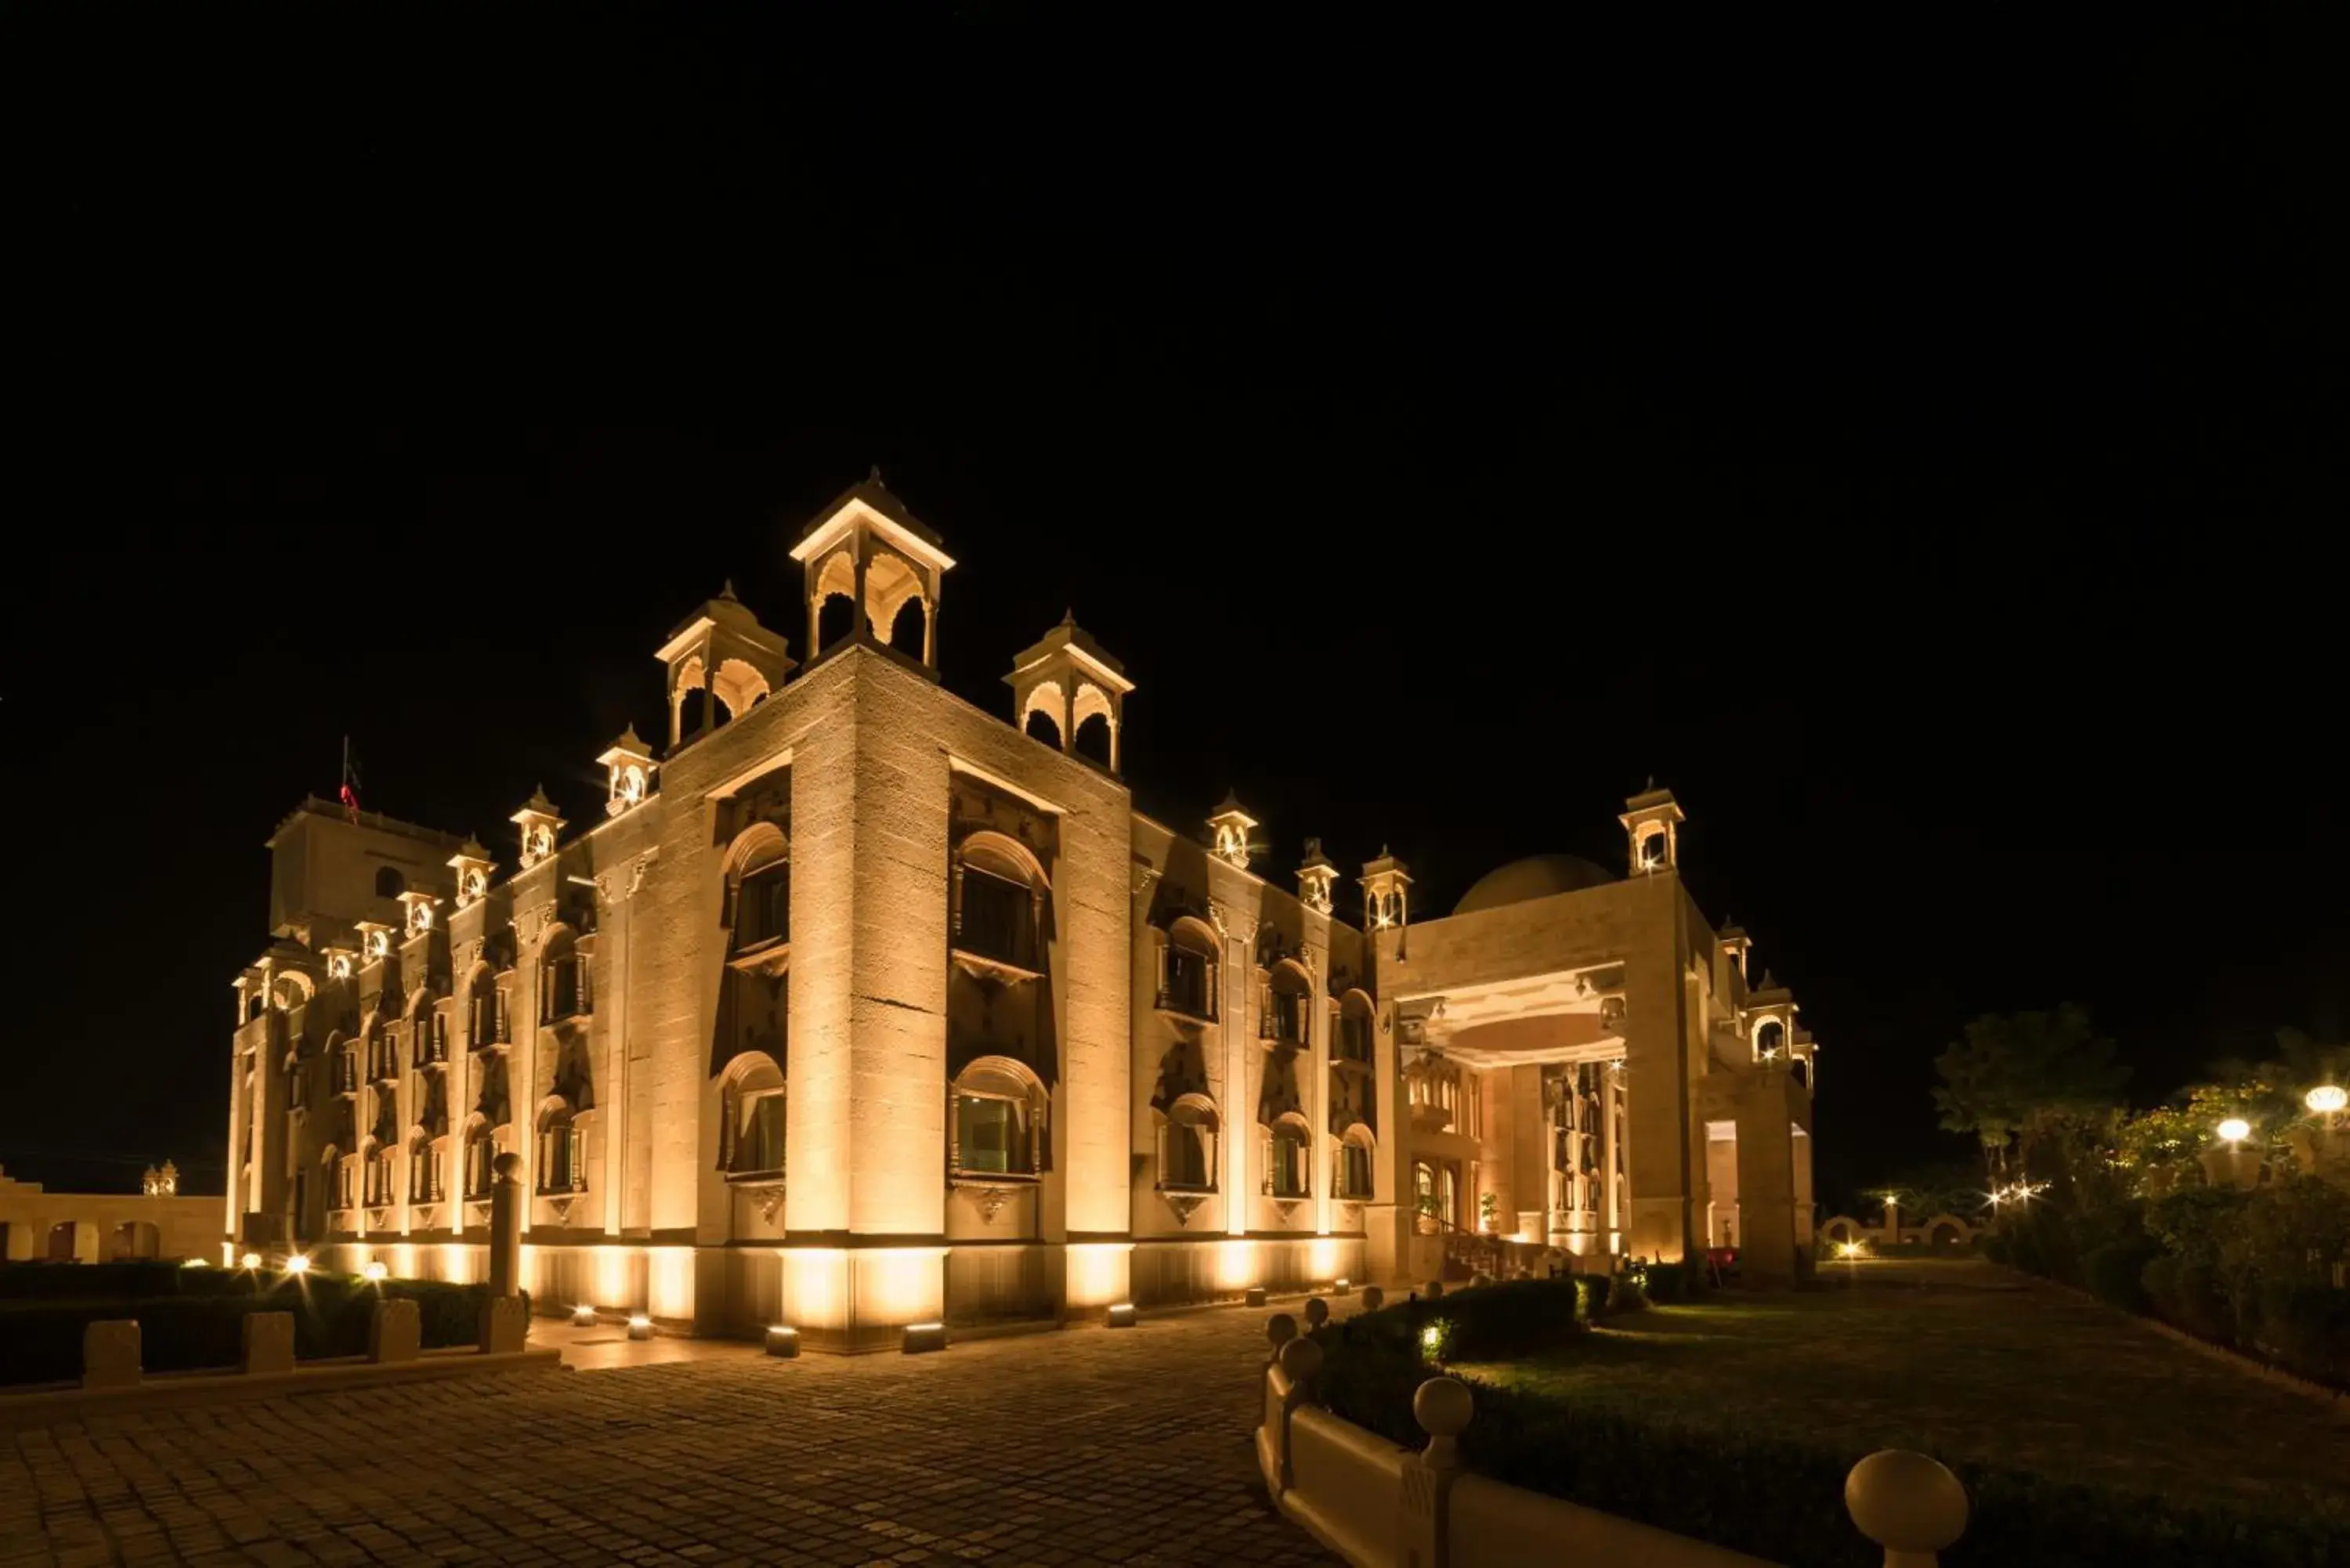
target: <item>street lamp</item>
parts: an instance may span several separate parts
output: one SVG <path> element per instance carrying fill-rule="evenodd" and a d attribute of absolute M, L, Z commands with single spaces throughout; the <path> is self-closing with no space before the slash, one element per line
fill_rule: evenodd
<path fill-rule="evenodd" d="M 2218 1137 L 2231 1146 L 2238 1144 L 2250 1136 L 2251 1129 L 2249 1122 L 2241 1117 L 2230 1117 L 2220 1122 L 2217 1129 Z"/>
<path fill-rule="evenodd" d="M 2350 1104 L 2350 1091 L 2338 1085 L 2324 1085 L 2312 1088 L 2305 1096 L 2304 1104 L 2311 1112 L 2330 1116 L 2340 1113 Z"/>

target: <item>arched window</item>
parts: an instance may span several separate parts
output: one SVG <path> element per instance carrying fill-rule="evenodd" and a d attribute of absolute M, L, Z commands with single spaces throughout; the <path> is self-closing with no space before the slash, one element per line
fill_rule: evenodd
<path fill-rule="evenodd" d="M 470 1199 L 486 1199 L 490 1196 L 494 1178 L 494 1161 L 498 1154 L 494 1128 L 477 1115 L 468 1126 L 465 1139 L 465 1196 Z"/>
<path fill-rule="evenodd" d="M 1757 1055 L 1765 1059 L 1775 1057 L 1784 1044 L 1784 1029 L 1778 1021 L 1765 1021 L 1755 1032 L 1755 1048 Z"/>
<path fill-rule="evenodd" d="M 1310 1195 L 1311 1131 L 1302 1114 L 1284 1114 L 1268 1132 L 1266 1190 L 1276 1199 L 1300 1199 Z"/>
<path fill-rule="evenodd" d="M 386 866 L 378 868 L 374 879 L 374 890 L 378 898 L 395 898 L 407 890 L 403 874 L 396 867 Z"/>
<path fill-rule="evenodd" d="M 1216 1021 L 1217 940 L 1213 930 L 1196 919 L 1185 916 L 1171 924 L 1161 950 L 1162 970 L 1158 1007 L 1204 1022 Z"/>
<path fill-rule="evenodd" d="M 324 1146 L 320 1157 L 321 1184 L 329 1210 L 348 1210 L 353 1206 L 350 1167 L 333 1143 Z"/>
<path fill-rule="evenodd" d="M 1336 1060 L 1368 1066 L 1373 1063 L 1373 1020 L 1370 1005 L 1359 992 L 1349 992 L 1342 1003 L 1334 1051 Z"/>
<path fill-rule="evenodd" d="M 396 1173 L 393 1159 L 393 1150 L 382 1142 L 371 1141 L 365 1151 L 364 1187 L 365 1202 L 371 1207 L 388 1206 L 394 1199 Z"/>
<path fill-rule="evenodd" d="M 1292 961 L 1284 961 L 1272 967 L 1267 983 L 1266 1009 L 1260 1032 L 1263 1037 L 1281 1046 L 1302 1047 L 1309 1044 L 1313 987 L 1304 971 Z"/>
<path fill-rule="evenodd" d="M 477 968 L 469 985 L 467 996 L 469 1048 L 476 1052 L 508 1042 L 509 1029 L 505 998 L 486 963 Z"/>
<path fill-rule="evenodd" d="M 1028 737 L 1058 750 L 1061 743 L 1058 722 L 1052 713 L 1041 705 L 1030 708 L 1023 726 L 1024 732 Z"/>
<path fill-rule="evenodd" d="M 1354 1200 L 1368 1200 L 1373 1195 L 1372 1155 L 1374 1139 L 1368 1128 L 1359 1123 L 1348 1127 L 1337 1147 L 1335 1178 L 1336 1195 L 1341 1199 Z"/>
<path fill-rule="evenodd" d="M 1423 1234 L 1434 1229 L 1434 1221 L 1439 1215 L 1440 1198 L 1434 1167 L 1427 1161 L 1415 1161 L 1413 1168 L 1415 1205 L 1418 1212 L 1427 1223 L 1422 1226 Z"/>
<path fill-rule="evenodd" d="M 755 1051 L 740 1054 L 730 1064 L 722 1096 L 720 1168 L 731 1180 L 767 1180 L 786 1174 L 787 1087 L 783 1071 L 772 1057 Z"/>
<path fill-rule="evenodd" d="M 592 1011 L 588 967 L 577 951 L 576 939 L 570 929 L 558 927 L 549 940 L 541 961 L 541 1023 L 556 1023 Z"/>
<path fill-rule="evenodd" d="M 542 1108 L 537 1124 L 537 1191 L 542 1194 L 562 1194 L 586 1190 L 588 1184 L 583 1146 L 583 1135 L 569 1104 L 556 1096 Z"/>
<path fill-rule="evenodd" d="M 1044 1165 L 1046 1096 L 1042 1083 L 1027 1066 L 1000 1055 L 975 1059 L 955 1080 L 952 1092 L 951 1168 L 956 1176 L 1035 1176 Z"/>
<path fill-rule="evenodd" d="M 929 607 L 923 597 L 923 581 L 919 572 L 906 560 L 888 551 L 875 551 L 868 556 L 865 568 L 867 618 L 873 636 L 920 662 L 926 658 Z"/>
<path fill-rule="evenodd" d="M 246 1021 L 256 1019 L 262 1016 L 265 1009 L 265 997 L 260 993 L 256 992 L 248 997 L 244 1015 Z"/>
<path fill-rule="evenodd" d="M 759 839 L 746 849 L 742 867 L 732 875 L 732 954 L 753 952 L 789 940 L 790 869 L 787 846 L 780 833 L 769 827 L 758 828 Z"/>
<path fill-rule="evenodd" d="M 1159 1185 L 1161 1189 L 1212 1191 L 1216 1189 L 1218 1119 L 1212 1104 L 1201 1095 L 1184 1095 L 1171 1106 L 1159 1128 Z"/>
<path fill-rule="evenodd" d="M 1073 727 L 1069 749 L 1074 754 L 1105 768 L 1116 767 L 1115 715 L 1109 697 L 1099 688 L 1087 680 L 1078 684 L 1072 703 Z"/>
<path fill-rule="evenodd" d="M 444 1179 L 432 1139 L 421 1129 L 411 1135 L 409 1146 L 410 1164 L 409 1196 L 412 1203 L 436 1203 L 445 1197 Z"/>
<path fill-rule="evenodd" d="M 890 647 L 917 659 L 924 658 L 927 610 L 920 597 L 907 598 L 898 610 L 889 627 L 887 640 Z"/>
<path fill-rule="evenodd" d="M 1026 971 L 1039 971 L 1039 927 L 1042 903 L 1046 888 L 1042 867 L 1024 846 L 995 833 L 976 833 L 963 842 L 957 856 L 953 945 L 957 950 Z"/>
<path fill-rule="evenodd" d="M 844 549 L 828 557 L 818 575 L 817 590 L 819 604 L 810 649 L 811 658 L 854 635 L 857 618 L 855 563 L 849 552 Z"/>

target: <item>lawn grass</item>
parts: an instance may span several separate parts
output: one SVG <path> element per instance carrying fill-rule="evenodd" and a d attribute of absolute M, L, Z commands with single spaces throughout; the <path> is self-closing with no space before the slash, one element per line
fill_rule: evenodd
<path fill-rule="evenodd" d="M 2325 1504 L 2337 1511 L 2350 1477 L 2350 1415 L 2253 1378 L 2167 1339 L 2117 1312 L 1973 1260 L 1824 1265 L 1816 1287 L 1783 1295 L 1725 1292 L 1697 1303 L 1652 1309 L 1612 1319 L 1567 1349 L 1522 1363 L 1461 1366 L 1463 1375 L 1631 1415 L 1811 1440 L 1856 1454 L 1887 1446 L 2034 1470 L 2050 1477 L 2271 1511 Z"/>

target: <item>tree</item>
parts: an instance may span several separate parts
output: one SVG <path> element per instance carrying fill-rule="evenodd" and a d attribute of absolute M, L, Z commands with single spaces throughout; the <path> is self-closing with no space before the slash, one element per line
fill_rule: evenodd
<path fill-rule="evenodd" d="M 2053 1175 L 2069 1183 L 2072 1143 L 2116 1110 L 2129 1070 L 2116 1059 L 2114 1042 L 2095 1033 L 2085 1010 L 2067 1002 L 2054 1011 L 1979 1016 L 1965 1026 L 1963 1039 L 1950 1045 L 1935 1060 L 1942 1083 L 1934 1092 L 1943 1128 L 1977 1134 L 1984 1149 L 1987 1172 L 1995 1189 L 2006 1177 L 2029 1173 L 2036 1153 L 2057 1160 Z"/>

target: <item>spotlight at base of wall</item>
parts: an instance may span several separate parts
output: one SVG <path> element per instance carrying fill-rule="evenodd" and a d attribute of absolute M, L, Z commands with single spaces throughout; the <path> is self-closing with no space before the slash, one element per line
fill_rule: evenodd
<path fill-rule="evenodd" d="M 768 1327 L 765 1336 L 765 1351 L 768 1355 L 784 1358 L 794 1358 L 799 1355 L 799 1337 L 795 1327 L 778 1324 Z"/>
<path fill-rule="evenodd" d="M 1246 1287 L 1243 1298 L 1244 1305 L 1251 1307 L 1261 1307 L 1266 1304 L 1267 1295 L 1265 1288 L 1260 1285 Z"/>
<path fill-rule="evenodd" d="M 653 1323 L 648 1314 L 632 1314 L 628 1321 L 629 1339 L 633 1340 L 650 1340 L 653 1335 Z"/>
<path fill-rule="evenodd" d="M 1109 1305 L 1107 1310 L 1106 1322 L 1107 1328 L 1128 1328 L 1136 1326 L 1138 1320 L 1137 1309 L 1131 1303 L 1123 1303 Z"/>
<path fill-rule="evenodd" d="M 942 1323 L 910 1324 L 905 1328 L 902 1342 L 903 1353 L 910 1355 L 944 1350 L 947 1346 L 946 1328 Z"/>
<path fill-rule="evenodd" d="M 571 1314 L 571 1322 L 573 1325 L 582 1327 L 594 1326 L 598 1321 L 596 1310 L 592 1305 L 584 1303 L 576 1304 Z"/>
<path fill-rule="evenodd" d="M 1353 1287 L 1349 1279 L 1340 1278 L 1334 1281 L 1331 1290 L 1331 1293 L 1337 1296 L 1347 1296 L 1352 1293 Z"/>

